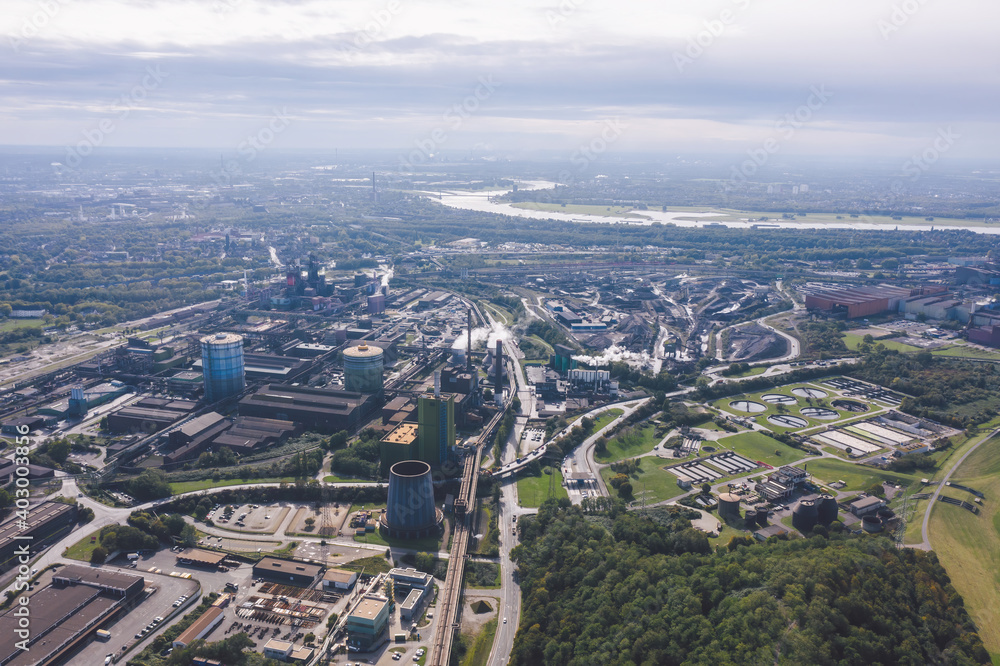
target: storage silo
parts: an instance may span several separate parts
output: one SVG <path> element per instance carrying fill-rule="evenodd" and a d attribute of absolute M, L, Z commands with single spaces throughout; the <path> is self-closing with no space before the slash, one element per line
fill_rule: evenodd
<path fill-rule="evenodd" d="M 444 515 L 435 507 L 430 465 L 422 461 L 408 460 L 394 464 L 390 469 L 387 508 L 380 518 L 381 526 L 386 535 L 392 538 L 413 539 L 425 538 L 437 534 Z"/>
<path fill-rule="evenodd" d="M 344 383 L 347 391 L 366 393 L 379 393 L 383 387 L 383 349 L 362 343 L 345 349 L 343 353 L 344 365 Z"/>
<path fill-rule="evenodd" d="M 242 336 L 231 333 L 216 333 L 218 334 L 202 337 L 201 342 L 205 400 L 210 403 L 240 393 L 245 387 L 245 366 Z"/>
<path fill-rule="evenodd" d="M 762 527 L 766 527 L 768 524 L 768 512 L 766 508 L 762 508 L 757 510 L 757 520 L 758 524 Z"/>
<path fill-rule="evenodd" d="M 828 526 L 837 519 L 838 513 L 838 507 L 836 499 L 832 495 L 825 494 L 818 497 L 818 522 L 823 525 Z"/>
<path fill-rule="evenodd" d="M 792 512 L 792 523 L 795 528 L 803 533 L 810 532 L 817 524 L 819 515 L 817 506 L 815 500 L 800 500 Z"/>
<path fill-rule="evenodd" d="M 724 493 L 719 496 L 718 504 L 720 517 L 725 517 L 740 518 L 739 508 L 741 499 L 738 495 L 729 493 Z"/>
<path fill-rule="evenodd" d="M 758 516 L 757 511 L 752 509 L 748 509 L 744 514 L 744 518 L 745 526 L 751 528 L 756 525 L 758 520 Z"/>
<path fill-rule="evenodd" d="M 873 533 L 882 531 L 883 527 L 883 520 L 876 515 L 869 514 L 862 517 L 862 529 L 867 532 Z"/>

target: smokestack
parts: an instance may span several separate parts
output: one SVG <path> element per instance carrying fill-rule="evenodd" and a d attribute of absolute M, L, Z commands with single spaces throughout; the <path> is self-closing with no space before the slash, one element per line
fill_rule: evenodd
<path fill-rule="evenodd" d="M 435 398 L 440 399 L 441 377 L 441 373 L 439 369 L 434 372 L 434 392 Z"/>
<path fill-rule="evenodd" d="M 503 351 L 502 340 L 498 338 L 496 342 L 495 360 L 496 364 L 495 392 L 502 395 L 502 388 L 501 384 L 503 364 Z"/>
<path fill-rule="evenodd" d="M 467 312 L 467 342 L 466 365 L 467 372 L 472 373 L 472 367 L 472 311 L 470 307 Z"/>

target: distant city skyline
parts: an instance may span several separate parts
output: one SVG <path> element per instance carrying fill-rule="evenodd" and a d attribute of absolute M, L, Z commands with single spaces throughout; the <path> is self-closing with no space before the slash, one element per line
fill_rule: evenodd
<path fill-rule="evenodd" d="M 926 0 L 815 2 L 783 0 L 726 0 L 718 3 L 563 0 L 555 2 L 462 3 L 445 0 L 382 0 L 358 3 L 293 0 L 126 1 L 122 0 L 7 0 L 0 22 L 1 145 L 50 145 L 89 154 L 106 147 L 207 147 L 252 157 L 267 149 L 325 148 L 398 150 L 401 164 L 417 164 L 444 150 L 499 156 L 537 150 L 561 152 L 596 161 L 616 151 L 682 153 L 705 151 L 769 158 L 774 155 L 876 156 L 903 160 L 914 156 L 991 158 L 1000 148 L 1000 126 L 991 111 L 997 107 L 1000 54 L 990 33 L 1000 16 L 1000 7 L 963 0 L 935 4 Z"/>

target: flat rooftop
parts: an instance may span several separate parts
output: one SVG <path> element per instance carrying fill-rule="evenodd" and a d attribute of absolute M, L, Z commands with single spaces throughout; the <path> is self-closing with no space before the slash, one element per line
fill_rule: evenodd
<path fill-rule="evenodd" d="M 362 618 L 370 620 L 374 620 L 386 605 L 388 604 L 388 600 L 371 598 L 365 597 L 350 615 L 351 617 Z"/>
<path fill-rule="evenodd" d="M 411 444 L 417 440 L 418 432 L 418 425 L 414 423 L 402 423 L 385 436 L 381 441 L 397 444 Z"/>
<path fill-rule="evenodd" d="M 176 557 L 179 560 L 183 560 L 206 565 L 217 565 L 225 559 L 227 553 L 222 553 L 193 548 L 189 548 L 178 553 Z"/>
<path fill-rule="evenodd" d="M 322 568 L 320 565 L 288 560 L 283 560 L 269 557 L 265 557 L 257 563 L 254 567 L 255 572 L 269 572 L 314 577 L 317 575 Z"/>

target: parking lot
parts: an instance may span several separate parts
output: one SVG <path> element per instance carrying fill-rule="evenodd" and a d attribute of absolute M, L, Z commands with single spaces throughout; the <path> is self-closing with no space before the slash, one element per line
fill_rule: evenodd
<path fill-rule="evenodd" d="M 264 505 L 250 504 L 248 505 L 228 505 L 233 507 L 232 513 L 227 513 L 225 505 L 214 511 L 208 516 L 218 527 L 245 533 L 268 534 L 275 534 L 289 512 L 289 507 L 276 504 Z"/>

